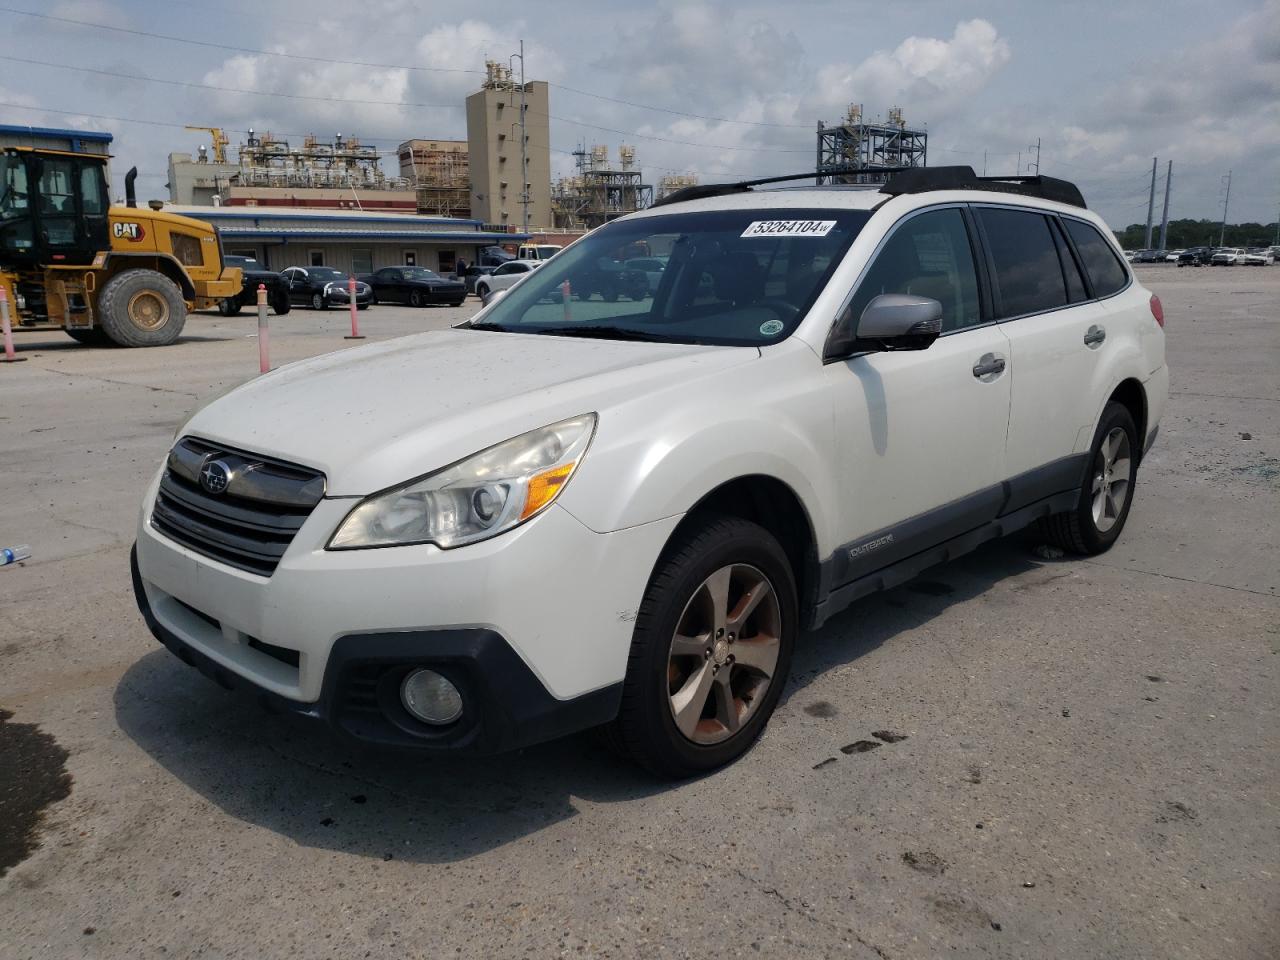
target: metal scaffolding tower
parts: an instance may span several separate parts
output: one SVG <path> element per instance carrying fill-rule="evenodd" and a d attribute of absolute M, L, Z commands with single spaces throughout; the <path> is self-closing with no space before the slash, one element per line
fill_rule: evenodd
<path fill-rule="evenodd" d="M 629 213 L 650 206 L 653 201 L 653 186 L 643 182 L 642 172 L 636 168 L 634 147 L 624 145 L 619 148 L 619 167 L 610 167 L 607 146 L 595 145 L 589 149 L 583 145 L 574 151 L 577 172 L 573 177 L 563 178 L 555 184 L 552 193 L 552 207 L 556 226 L 567 228 L 585 227 L 590 229 Z"/>
<path fill-rule="evenodd" d="M 899 107 L 890 109 L 887 122 L 864 123 L 861 105 L 851 104 L 842 123 L 829 127 L 819 120 L 817 134 L 817 180 L 818 184 L 837 183 L 858 183 L 873 184 L 885 182 L 890 174 L 886 172 L 900 167 L 924 167 L 927 161 L 927 130 L 908 128 Z"/>

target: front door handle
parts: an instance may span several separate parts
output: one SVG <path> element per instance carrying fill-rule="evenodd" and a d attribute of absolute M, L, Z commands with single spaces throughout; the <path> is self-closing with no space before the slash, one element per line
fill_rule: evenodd
<path fill-rule="evenodd" d="M 1105 329 L 1097 325 L 1091 325 L 1085 334 L 1083 340 L 1084 344 L 1089 347 L 1095 349 L 1103 343 L 1106 337 Z"/>
<path fill-rule="evenodd" d="M 974 377 L 984 382 L 991 382 L 1000 376 L 1006 368 L 1006 361 L 992 353 L 988 353 L 981 356 L 972 369 Z"/>

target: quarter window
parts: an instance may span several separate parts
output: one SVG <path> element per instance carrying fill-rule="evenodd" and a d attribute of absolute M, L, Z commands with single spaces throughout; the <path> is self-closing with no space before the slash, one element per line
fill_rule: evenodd
<path fill-rule="evenodd" d="M 1123 288 L 1128 280 L 1127 272 L 1114 252 L 1112 247 L 1091 224 L 1072 219 L 1065 219 L 1064 223 L 1082 259 L 1093 286 L 1095 296 L 1100 297 L 1110 296 Z"/>
<path fill-rule="evenodd" d="M 888 293 L 912 294 L 938 300 L 943 308 L 943 332 L 977 324 L 981 319 L 977 280 L 973 256 L 963 215 L 959 209 L 951 208 L 923 213 L 908 220 L 891 235 L 864 277 L 850 306 L 851 315 L 857 320 L 874 297 Z"/>
<path fill-rule="evenodd" d="M 1067 304 L 1067 292 L 1061 264 L 1049 222 L 1044 215 L 1034 212 L 992 208 L 978 208 L 976 212 L 983 226 L 994 269 L 993 283 L 997 293 L 997 302 L 1001 317 L 1008 318 L 1059 308 Z"/>
<path fill-rule="evenodd" d="M 1053 232 L 1067 289 L 1069 303 L 1077 303 L 1088 299 L 1083 279 L 1073 254 L 1059 228 L 1055 228 Z"/>

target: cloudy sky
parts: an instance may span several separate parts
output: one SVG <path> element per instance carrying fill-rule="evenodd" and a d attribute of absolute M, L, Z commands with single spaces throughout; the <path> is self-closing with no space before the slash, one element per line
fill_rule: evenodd
<path fill-rule="evenodd" d="M 626 3 L 602 0 L 508 4 L 306 0 L 0 0 L 7 38 L 0 81 L 0 122 L 104 129 L 116 134 L 115 191 L 128 165 L 139 166 L 142 196 L 163 196 L 167 153 L 194 150 L 208 135 L 183 131 L 183 124 L 225 126 L 236 144 L 248 127 L 298 138 L 307 133 L 355 135 L 389 152 L 407 137 L 465 138 L 464 97 L 478 87 L 485 58 L 506 59 L 524 39 L 528 78 L 550 81 L 552 168 L 567 174 L 578 143 L 633 144 L 648 179 L 688 171 L 705 180 L 812 170 L 816 120 L 836 121 L 854 101 L 872 118 L 898 104 L 911 124 L 928 125 L 930 164 L 960 163 L 1012 175 L 1040 138 L 1042 172 L 1079 182 L 1088 200 L 1115 228 L 1145 219 L 1152 156 L 1160 157 L 1157 219 L 1166 160 L 1175 161 L 1170 217 L 1220 217 L 1224 176 L 1232 169 L 1230 220 L 1274 221 L 1280 208 L 1280 0 L 1107 0 L 993 0 L 989 2 L 820 0 Z"/>

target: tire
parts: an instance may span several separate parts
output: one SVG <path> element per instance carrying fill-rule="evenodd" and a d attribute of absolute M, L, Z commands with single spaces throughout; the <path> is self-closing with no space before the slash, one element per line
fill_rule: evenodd
<path fill-rule="evenodd" d="M 1065 550 L 1082 555 L 1097 555 L 1109 550 L 1122 533 L 1133 499 L 1140 446 L 1135 424 L 1128 408 L 1112 401 L 1105 408 L 1090 449 L 1087 472 L 1083 478 L 1077 505 L 1073 509 L 1041 519 L 1038 524 L 1039 532 L 1049 541 Z M 1127 462 L 1127 468 L 1107 473 L 1108 453 L 1113 453 L 1115 464 L 1122 458 Z M 1095 487 L 1103 491 L 1100 509 L 1095 509 Z M 1124 482 L 1123 490 L 1117 494 L 1115 486 Z M 1123 445 L 1117 438 L 1123 433 Z"/>
<path fill-rule="evenodd" d="M 222 316 L 227 317 L 238 315 L 241 311 L 241 305 L 238 299 L 229 298 L 219 301 L 218 308 L 219 312 Z"/>
<path fill-rule="evenodd" d="M 368 309 L 371 304 L 369 303 L 361 304 L 357 303 L 357 311 L 364 311 Z"/>
<path fill-rule="evenodd" d="M 768 722 L 784 687 L 799 625 L 795 578 L 782 548 L 774 537 L 759 525 L 737 518 L 709 517 L 707 522 L 670 544 L 660 559 L 640 604 L 627 667 L 620 712 L 606 736 L 639 764 L 658 776 L 674 779 L 692 776 L 727 764 L 749 749 Z M 762 583 L 767 586 L 753 611 L 738 625 L 744 636 L 734 638 L 734 619 L 711 614 L 719 606 L 729 612 Z M 751 660 L 765 664 L 767 676 L 746 664 L 744 651 L 751 648 Z M 677 703 L 686 704 L 678 722 Z M 694 650 L 681 655 L 679 648 Z"/>
<path fill-rule="evenodd" d="M 314 293 L 311 298 L 311 307 L 315 310 L 327 310 L 329 306 L 327 299 L 322 293 Z"/>
<path fill-rule="evenodd" d="M 374 305 L 378 303 L 377 294 L 371 289 L 369 300 L 369 305 Z"/>
<path fill-rule="evenodd" d="M 424 302 L 422 292 L 416 289 L 410 290 L 409 303 L 410 306 L 416 308 L 420 308 L 424 306 Z"/>
<path fill-rule="evenodd" d="M 272 308 L 275 314 L 279 316 L 287 315 L 291 309 L 291 304 L 287 294 L 280 294 L 274 300 L 272 304 Z"/>
<path fill-rule="evenodd" d="M 88 329 L 72 329 L 64 328 L 64 332 L 71 338 L 82 345 L 95 346 L 115 346 L 114 342 L 108 337 L 103 329 L 99 327 Z"/>
<path fill-rule="evenodd" d="M 174 343 L 180 335 L 186 320 L 186 304 L 179 288 L 173 281 L 159 272 L 145 269 L 130 269 L 116 275 L 103 286 L 97 298 L 98 319 L 107 336 L 120 346 L 135 347 L 165 346 Z"/>
<path fill-rule="evenodd" d="M 490 293 L 490 287 L 486 284 L 479 284 L 476 288 L 476 293 L 480 298 L 482 302 L 486 301 Z"/>

